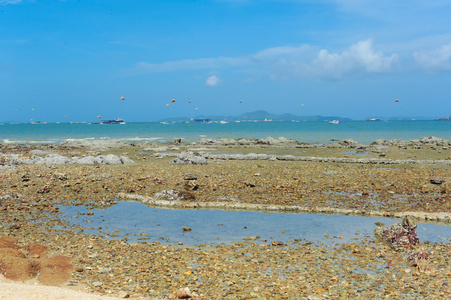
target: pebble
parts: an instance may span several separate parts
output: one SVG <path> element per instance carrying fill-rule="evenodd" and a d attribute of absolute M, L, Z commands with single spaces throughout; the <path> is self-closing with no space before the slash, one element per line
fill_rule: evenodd
<path fill-rule="evenodd" d="M 245 298 L 251 296 L 263 299 L 366 298 L 375 299 L 404 297 L 419 298 L 436 293 L 437 298 L 451 298 L 448 283 L 451 277 L 451 267 L 449 261 L 450 243 L 420 244 L 421 250 L 430 253 L 430 264 L 424 268 L 410 268 L 382 244 L 371 237 L 329 245 L 300 240 L 276 247 L 268 236 L 254 237 L 232 244 L 207 245 L 192 247 L 166 245 L 156 242 L 134 244 L 127 241 L 90 235 L 72 228 L 59 230 L 65 224 L 55 206 L 60 205 L 83 205 L 96 208 L 105 208 L 114 205 L 114 199 L 123 200 L 118 195 L 128 190 L 137 195 L 153 195 L 164 190 L 180 190 L 184 183 L 184 174 L 195 174 L 199 189 L 193 192 L 195 199 L 175 200 L 184 203 L 220 202 L 226 205 L 239 204 L 273 205 L 278 207 L 301 206 L 307 210 L 320 211 L 348 209 L 354 213 L 374 211 L 388 216 L 404 211 L 444 213 L 451 211 L 451 204 L 441 190 L 450 188 L 449 183 L 429 184 L 431 169 L 428 165 L 412 164 L 407 168 L 397 165 L 272 160 L 244 161 L 225 160 L 222 164 L 184 165 L 168 165 L 170 158 L 141 160 L 136 148 L 127 148 L 128 156 L 137 163 L 114 165 L 56 165 L 52 168 L 40 165 L 17 165 L 17 171 L 7 168 L 0 169 L 1 182 L 6 182 L 0 195 L 0 222 L 3 235 L 12 235 L 23 240 L 32 240 L 48 247 L 49 251 L 71 257 L 74 265 L 73 282 L 93 287 L 96 292 L 120 296 L 139 297 L 154 299 L 175 298 L 180 287 L 190 287 L 192 298 L 213 299 Z M 434 164 L 434 177 L 451 178 L 450 169 Z M 60 148 L 61 155 L 69 156 L 70 149 Z M 45 149 L 45 146 L 31 145 L 29 149 Z M 31 151 L 15 145 L 14 151 Z M 51 174 L 65 174 L 62 180 Z M 393 152 L 383 150 L 389 158 Z M 367 196 L 361 197 L 362 192 L 367 192 Z M 251 182 L 253 186 L 243 184 Z"/>

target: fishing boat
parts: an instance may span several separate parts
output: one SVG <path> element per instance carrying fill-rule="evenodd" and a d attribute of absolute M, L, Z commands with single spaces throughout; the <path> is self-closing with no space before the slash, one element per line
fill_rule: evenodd
<path fill-rule="evenodd" d="M 328 123 L 332 124 L 340 124 L 339 120 L 333 120 Z"/>
<path fill-rule="evenodd" d="M 116 118 L 118 119 L 110 120 L 103 120 L 99 123 L 102 124 L 126 124 L 124 120 L 120 118 Z"/>

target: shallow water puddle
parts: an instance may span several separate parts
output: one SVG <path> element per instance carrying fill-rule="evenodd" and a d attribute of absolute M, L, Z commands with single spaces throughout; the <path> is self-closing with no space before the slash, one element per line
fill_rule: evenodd
<path fill-rule="evenodd" d="M 105 209 L 88 209 L 84 206 L 59 206 L 60 212 L 64 212 L 62 216 L 72 225 L 78 225 L 84 228 L 86 233 L 93 234 L 103 233 L 118 238 L 127 238 L 134 242 L 145 240 L 152 242 L 156 241 L 189 245 L 230 243 L 244 240 L 249 238 L 260 237 L 254 241 L 264 243 L 263 238 L 268 244 L 272 241 L 281 241 L 285 243 L 296 239 L 327 243 L 353 242 L 364 237 L 374 237 L 373 232 L 376 227 L 375 222 L 380 222 L 389 225 L 400 220 L 390 218 L 297 213 L 269 213 L 246 211 L 190 210 L 156 208 L 150 207 L 138 202 L 128 202 L 124 201 Z M 417 233 L 421 242 L 449 242 L 451 235 L 451 226 L 422 223 L 418 223 Z M 191 228 L 191 231 L 184 231 L 183 227 Z"/>

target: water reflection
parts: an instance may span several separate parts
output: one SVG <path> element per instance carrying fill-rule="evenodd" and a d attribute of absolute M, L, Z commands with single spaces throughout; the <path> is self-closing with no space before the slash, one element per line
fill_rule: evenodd
<path fill-rule="evenodd" d="M 73 225 L 79 225 L 86 228 L 85 232 L 92 234 L 104 233 L 119 238 L 129 238 L 132 243 L 144 239 L 152 242 L 156 241 L 174 243 L 180 242 L 186 245 L 229 243 L 242 241 L 246 238 L 258 236 L 257 242 L 263 243 L 262 239 L 266 239 L 268 244 L 273 240 L 285 242 L 297 239 L 319 242 L 330 243 L 351 242 L 366 236 L 373 237 L 373 230 L 377 227 L 376 222 L 381 222 L 387 225 L 393 224 L 399 220 L 390 218 L 298 213 L 269 213 L 246 211 L 188 210 L 153 208 L 137 202 L 121 202 L 104 210 L 96 209 L 89 210 L 84 206 L 59 206 L 60 211 L 66 213 L 62 216 Z M 421 242 L 449 242 L 451 235 L 451 226 L 440 225 L 425 223 L 418 223 L 417 231 Z M 182 227 L 191 228 L 191 231 L 184 231 Z"/>

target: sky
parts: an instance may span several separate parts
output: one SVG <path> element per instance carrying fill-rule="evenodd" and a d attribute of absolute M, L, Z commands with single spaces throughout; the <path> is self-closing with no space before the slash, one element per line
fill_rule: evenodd
<path fill-rule="evenodd" d="M 301 116 L 340 116 L 358 120 L 375 117 L 435 118 L 451 115 L 451 0 L 414 0 L 406 1 L 372 0 L 160 0 L 146 1 L 102 0 L 0 0 L 0 122 L 39 120 L 50 122 L 91 121 L 121 117 L 127 121 L 155 121 L 171 117 L 209 115 L 231 116 L 258 110 L 277 114 L 290 113 Z"/>

